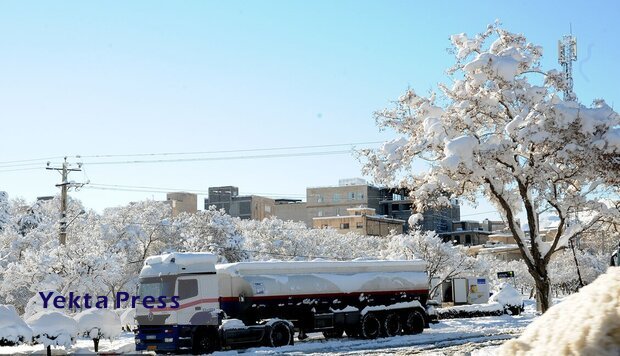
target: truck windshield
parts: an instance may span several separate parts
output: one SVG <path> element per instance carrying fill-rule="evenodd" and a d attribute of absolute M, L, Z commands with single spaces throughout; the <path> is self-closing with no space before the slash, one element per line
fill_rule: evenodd
<path fill-rule="evenodd" d="M 176 277 L 164 276 L 166 277 L 158 277 L 142 278 L 140 279 L 139 294 L 142 299 L 147 296 L 151 296 L 157 299 L 161 296 L 165 296 L 165 300 L 169 300 L 174 294 L 175 285 Z"/>

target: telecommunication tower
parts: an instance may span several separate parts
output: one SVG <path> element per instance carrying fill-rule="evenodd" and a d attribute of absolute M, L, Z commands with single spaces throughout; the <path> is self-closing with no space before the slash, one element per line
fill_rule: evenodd
<path fill-rule="evenodd" d="M 564 35 L 561 40 L 558 41 L 558 62 L 562 65 L 564 73 L 564 78 L 567 84 L 564 90 L 564 100 L 571 101 L 576 101 L 576 96 L 573 91 L 572 64 L 577 58 L 577 43 L 576 38 L 572 36 L 572 30 L 570 35 Z"/>

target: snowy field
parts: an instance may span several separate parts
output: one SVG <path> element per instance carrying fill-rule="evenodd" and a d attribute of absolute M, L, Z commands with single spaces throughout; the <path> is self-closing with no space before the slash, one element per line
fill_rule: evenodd
<path fill-rule="evenodd" d="M 430 355 L 436 355 L 473 352 L 481 355 L 492 354 L 493 349 L 506 340 L 519 336 L 525 327 L 531 323 L 536 317 L 535 309 L 532 301 L 526 301 L 526 311 L 520 316 L 513 317 L 508 315 L 467 319 L 451 319 L 442 321 L 437 324 L 433 324 L 421 334 L 371 340 L 349 339 L 345 338 L 338 340 L 324 340 L 321 334 L 311 334 L 307 340 L 301 341 L 296 341 L 295 345 L 278 348 L 269 348 L 265 347 L 219 352 L 215 355 L 234 355 L 241 354 L 276 355 L 280 354 L 293 355 L 311 354 L 316 355 L 334 354 L 343 355 L 417 354 Z M 113 342 L 106 340 L 100 340 L 99 350 L 102 353 L 135 353 L 133 333 L 124 333 Z M 42 344 L 34 346 L 0 347 L 0 355 L 27 354 L 45 354 Z M 81 339 L 67 352 L 73 354 L 94 354 L 92 340 Z M 67 354 L 65 350 L 61 348 L 55 348 L 53 354 Z"/>

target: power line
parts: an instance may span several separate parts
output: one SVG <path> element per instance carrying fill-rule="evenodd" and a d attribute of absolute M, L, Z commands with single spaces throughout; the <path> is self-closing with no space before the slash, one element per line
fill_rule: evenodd
<path fill-rule="evenodd" d="M 316 152 L 294 153 L 271 154 L 263 155 L 236 156 L 214 157 L 187 158 L 183 159 L 170 159 L 148 160 L 111 161 L 103 162 L 84 162 L 85 165 L 100 165 L 123 164 L 133 164 L 156 163 L 172 163 L 189 162 L 210 161 L 233 160 L 256 159 L 273 158 L 296 157 L 319 156 L 345 154 L 350 154 L 351 150 L 341 150 L 339 151 L 326 151 Z"/>
<path fill-rule="evenodd" d="M 364 142 L 341 143 L 318 145 L 291 146 L 246 149 L 228 150 L 200 151 L 174 152 L 146 153 L 120 154 L 102 154 L 79 156 L 81 155 L 75 155 L 76 158 L 104 158 L 127 157 L 146 157 L 169 156 L 198 155 L 233 153 L 290 150 L 307 149 L 324 148 L 363 145 L 380 144 L 384 141 L 368 141 Z M 0 168 L 9 167 L 43 164 L 51 160 L 62 159 L 66 157 L 74 157 L 70 155 L 64 155 L 62 156 L 53 156 L 37 158 L 5 161 L 0 161 Z"/>
<path fill-rule="evenodd" d="M 11 161 L 1 161 L 0 164 L 6 164 L 17 163 L 26 162 L 41 161 L 43 162 L 54 159 L 62 159 L 66 156 L 54 156 L 52 157 L 47 157 L 32 159 L 15 160 Z"/>
<path fill-rule="evenodd" d="M 85 188 L 91 189 L 110 190 L 145 192 L 163 193 L 176 192 L 185 192 L 203 195 L 208 195 L 208 190 L 177 188 L 154 187 L 146 186 L 116 185 L 114 184 L 104 184 L 94 183 L 90 182 Z M 242 192 L 240 195 L 253 195 L 274 196 L 291 197 L 289 196 L 305 197 L 305 194 L 295 194 L 273 193 Z"/>
<path fill-rule="evenodd" d="M 45 168 L 41 167 L 33 167 L 31 168 L 25 168 L 7 169 L 0 169 L 0 173 L 9 172 L 23 171 L 34 170 L 42 170 Z"/>
<path fill-rule="evenodd" d="M 189 155 L 210 154 L 233 153 L 264 151 L 274 151 L 285 150 L 306 149 L 321 148 L 336 147 L 362 145 L 377 144 L 384 143 L 381 141 L 370 141 L 368 142 L 361 142 L 349 143 L 333 144 L 317 145 L 295 146 L 290 146 L 266 148 L 243 149 L 233 150 L 204 151 L 184 152 L 174 152 L 152 153 L 121 154 L 111 154 L 89 155 L 83 155 L 82 158 L 103 158 L 126 157 L 162 156 L 179 155 Z"/>

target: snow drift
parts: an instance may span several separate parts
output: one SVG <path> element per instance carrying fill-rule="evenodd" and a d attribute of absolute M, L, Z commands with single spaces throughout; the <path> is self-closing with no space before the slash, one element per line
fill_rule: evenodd
<path fill-rule="evenodd" d="M 32 330 L 24 321 L 23 322 L 16 312 L 14 307 L 10 305 L 0 305 L 0 346 L 9 345 L 9 346 L 25 342 L 30 342 L 32 338 Z"/>
<path fill-rule="evenodd" d="M 544 314 L 530 325 L 518 339 L 508 341 L 499 348 L 499 355 L 529 355 L 534 354 L 557 355 L 620 355 L 620 267 L 610 267 L 606 274 L 602 275 L 589 285 L 582 288 L 580 292 L 567 297 L 563 302 L 552 307 Z"/>

